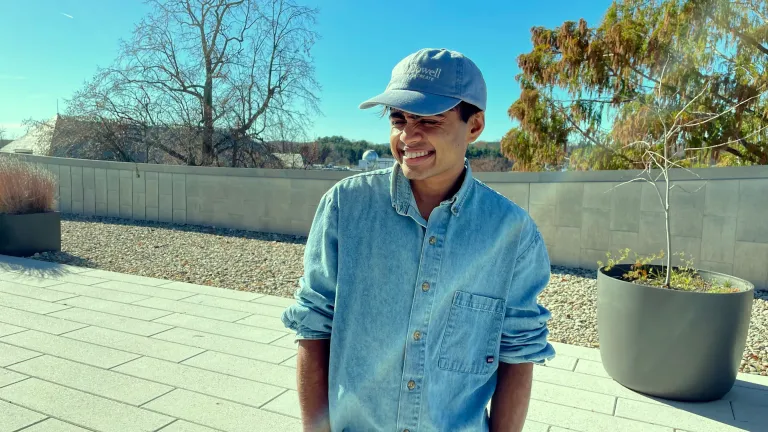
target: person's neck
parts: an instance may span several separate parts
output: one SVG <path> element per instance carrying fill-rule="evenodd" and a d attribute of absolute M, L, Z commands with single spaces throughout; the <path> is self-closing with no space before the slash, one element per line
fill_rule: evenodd
<path fill-rule="evenodd" d="M 411 187 L 416 203 L 421 214 L 424 219 L 428 220 L 431 213 L 440 203 L 456 194 L 461 187 L 466 171 L 463 165 L 459 171 L 447 172 L 440 176 L 421 180 L 417 180 L 411 181 Z"/>

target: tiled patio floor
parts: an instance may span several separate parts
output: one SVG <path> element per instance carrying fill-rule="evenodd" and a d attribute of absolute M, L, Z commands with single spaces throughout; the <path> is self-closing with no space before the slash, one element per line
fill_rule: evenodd
<path fill-rule="evenodd" d="M 151 431 L 175 432 L 232 431 L 300 431 L 295 375 L 295 346 L 291 335 L 282 325 L 278 316 L 292 300 L 256 294 L 0 256 L 0 432 Z M 722 400 L 705 404 L 680 404 L 654 400 L 625 389 L 606 376 L 597 350 L 557 344 L 558 357 L 547 366 L 537 366 L 526 432 L 601 431 L 768 431 L 768 378 L 741 374 L 736 387 Z"/>

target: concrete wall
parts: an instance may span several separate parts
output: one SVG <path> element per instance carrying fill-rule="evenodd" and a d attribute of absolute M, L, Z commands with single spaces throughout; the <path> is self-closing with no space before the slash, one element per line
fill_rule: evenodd
<path fill-rule="evenodd" d="M 43 165 L 59 177 L 58 207 L 63 212 L 204 225 L 303 235 L 307 234 L 320 196 L 337 181 L 351 174 L 342 172 L 213 168 L 135 164 L 13 155 Z M 664 213 L 653 185 L 639 182 L 614 187 L 633 178 L 638 173 L 630 171 L 534 173 L 478 173 L 477 177 L 530 212 L 542 232 L 554 265 L 596 269 L 596 261 L 605 259 L 605 252 L 627 247 L 641 254 L 657 252 L 665 247 Z M 675 187 L 671 193 L 671 223 L 673 249 L 693 256 L 697 267 L 736 275 L 751 281 L 761 288 L 768 288 L 768 167 L 695 169 L 701 180 L 682 170 L 672 172 Z"/>

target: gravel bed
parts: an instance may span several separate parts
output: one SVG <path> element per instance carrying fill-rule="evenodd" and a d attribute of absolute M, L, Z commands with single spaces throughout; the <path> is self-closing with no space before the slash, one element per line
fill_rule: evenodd
<path fill-rule="evenodd" d="M 138 275 L 246 291 L 251 291 L 291 298 L 302 271 L 305 237 L 262 233 L 186 225 L 137 221 L 111 218 L 62 215 L 62 252 L 41 254 L 37 259 Z M 540 297 L 540 302 L 551 311 L 553 317 L 549 324 L 550 340 L 588 347 L 598 347 L 596 307 L 596 271 L 553 266 L 550 283 Z M 758 291 L 755 295 L 747 344 L 740 371 L 768 376 L 768 291 Z"/>

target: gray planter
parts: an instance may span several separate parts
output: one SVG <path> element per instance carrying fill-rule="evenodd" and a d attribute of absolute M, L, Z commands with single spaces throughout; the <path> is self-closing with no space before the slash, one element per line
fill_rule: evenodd
<path fill-rule="evenodd" d="M 626 387 L 641 393 L 662 398 L 681 401 L 709 401 L 719 399 L 729 391 L 734 384 L 745 347 L 753 299 L 754 286 L 747 281 L 720 273 L 699 271 L 704 280 L 729 280 L 734 288 L 740 288 L 738 293 L 716 294 L 689 292 L 640 285 L 617 279 L 631 267 L 620 264 L 607 273 L 599 269 L 597 281 L 598 299 L 597 316 L 601 358 L 608 374 L 616 381 Z"/>
<path fill-rule="evenodd" d="M 22 214 L 0 214 L 0 254 L 21 257 L 26 257 L 43 252 L 61 250 L 61 228 L 59 212 L 48 212 L 44 213 Z"/>

